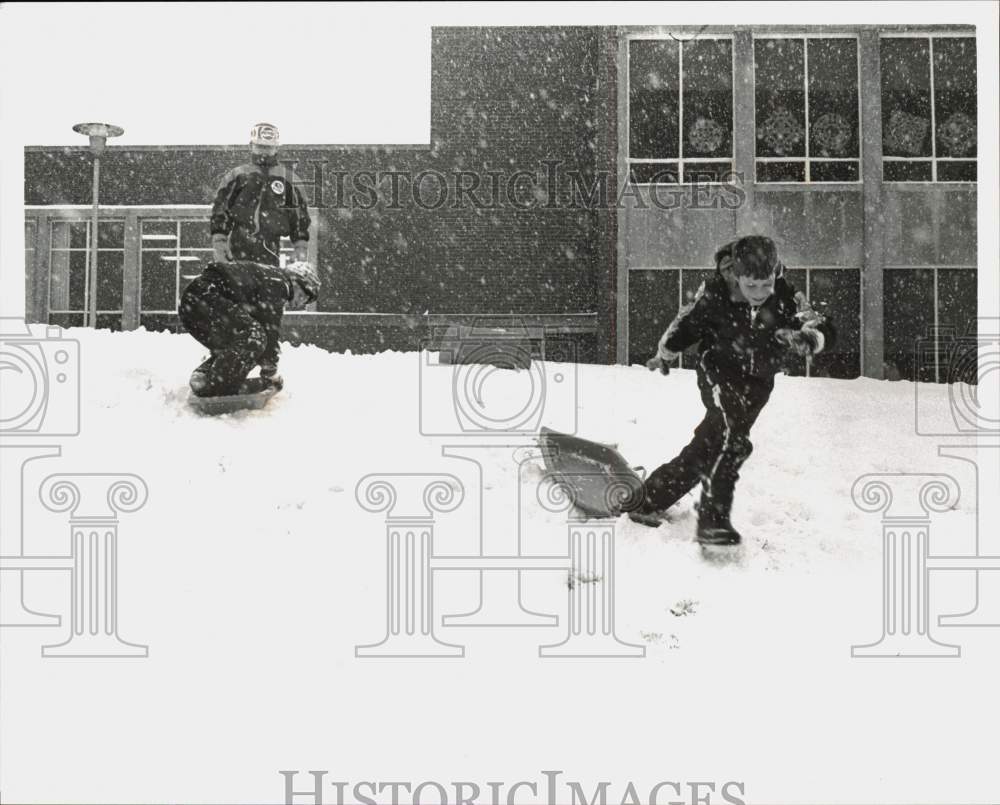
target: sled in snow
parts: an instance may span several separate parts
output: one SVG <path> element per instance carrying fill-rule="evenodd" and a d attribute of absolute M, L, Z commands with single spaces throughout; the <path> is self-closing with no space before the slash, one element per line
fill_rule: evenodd
<path fill-rule="evenodd" d="M 643 501 L 643 482 L 644 468 L 632 468 L 614 447 L 542 427 L 538 438 L 545 466 L 553 481 L 561 485 L 572 498 L 575 508 L 585 516 L 595 518 L 609 518 L 636 509 Z"/>
<path fill-rule="evenodd" d="M 255 410 L 263 408 L 279 389 L 275 388 L 269 388 L 258 392 L 210 397 L 200 397 L 191 393 L 188 400 L 190 406 L 199 413 L 212 416 L 231 413 L 242 410 Z"/>

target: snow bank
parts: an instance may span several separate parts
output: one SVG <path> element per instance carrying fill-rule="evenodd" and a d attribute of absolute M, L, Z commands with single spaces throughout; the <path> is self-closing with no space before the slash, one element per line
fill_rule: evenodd
<path fill-rule="evenodd" d="M 122 518 L 119 561 L 121 637 L 150 645 L 150 658 L 139 662 L 42 660 L 37 646 L 60 641 L 38 629 L 4 630 L 5 794 L 18 800 L 43 778 L 48 801 L 160 800 L 218 802 L 279 800 L 282 789 L 277 769 L 339 769 L 340 779 L 516 778 L 564 765 L 580 778 L 654 770 L 704 779 L 744 779 L 759 798 L 876 800 L 898 764 L 920 784 L 904 744 L 889 752 L 863 730 L 837 752 L 853 780 L 832 781 L 822 772 L 835 734 L 855 733 L 874 696 L 897 686 L 898 679 L 862 677 L 849 645 L 877 640 L 881 621 L 881 541 L 878 517 L 857 510 L 849 494 L 855 478 L 870 472 L 951 472 L 972 490 L 969 468 L 937 456 L 937 442 L 914 434 L 914 384 L 781 377 L 752 435 L 755 451 L 743 469 L 732 519 L 748 541 L 742 562 L 724 567 L 704 562 L 694 542 L 693 497 L 683 500 L 670 523 L 654 531 L 621 518 L 617 525 L 618 635 L 647 649 L 646 660 L 547 662 L 537 659 L 538 644 L 559 642 L 564 628 L 458 630 L 468 653 L 463 661 L 358 661 L 353 646 L 380 640 L 385 631 L 385 532 L 382 517 L 364 512 L 354 499 L 355 484 L 367 473 L 452 473 L 467 487 L 467 501 L 454 515 L 438 515 L 435 535 L 440 552 L 472 554 L 478 545 L 474 467 L 442 455 L 442 447 L 463 439 L 423 436 L 418 426 L 418 354 L 340 355 L 309 346 L 285 347 L 280 368 L 287 385 L 265 410 L 204 419 L 185 406 L 187 377 L 204 353 L 189 337 L 142 331 L 116 334 L 73 329 L 82 353 L 82 433 L 63 442 L 63 457 L 36 462 L 25 474 L 27 492 L 48 472 L 139 473 L 150 486 L 148 506 Z M 556 366 L 578 377 L 579 434 L 616 444 L 631 462 L 653 469 L 685 444 L 703 412 L 692 371 L 652 374 L 641 367 Z M 506 513 L 528 553 L 565 552 L 566 519 L 529 504 Z M 36 504 L 24 507 L 30 549 L 42 554 L 65 551 L 65 515 L 51 515 Z M 565 616 L 566 574 L 523 573 L 525 606 Z M 957 508 L 934 521 L 951 554 L 972 550 L 975 495 L 965 495 Z M 513 500 L 542 474 L 536 466 L 520 479 L 498 448 L 482 468 L 488 491 Z M 436 600 L 445 613 L 475 609 L 474 572 L 441 574 Z M 39 611 L 66 612 L 65 581 L 33 578 L 26 594 Z M 175 736 L 169 760 L 146 750 L 143 735 Z M 432 746 L 416 738 L 431 723 L 468 724 L 457 731 L 435 731 Z M 919 389 L 941 411 L 948 405 L 946 387 Z M 859 758 L 880 752 L 882 761 L 868 772 Z M 817 774 L 830 783 L 820 798 L 811 786 Z M 494 376 L 492 391 L 521 380 Z M 809 702 L 807 722 L 795 702 Z M 441 396 L 422 404 L 448 407 Z M 767 727 L 766 747 L 754 737 Z M 58 776 L 41 768 L 57 761 Z"/>

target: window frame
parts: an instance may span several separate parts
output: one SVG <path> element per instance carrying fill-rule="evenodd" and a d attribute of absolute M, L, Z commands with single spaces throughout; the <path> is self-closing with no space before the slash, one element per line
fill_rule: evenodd
<path fill-rule="evenodd" d="M 99 225 L 114 222 L 124 224 L 124 239 L 122 249 L 100 248 L 100 251 L 123 252 L 122 309 L 110 311 L 99 310 L 98 315 L 120 315 L 122 330 L 138 329 L 142 314 L 178 316 L 176 309 L 157 313 L 143 310 L 141 304 L 141 220 L 206 221 L 210 219 L 211 205 L 101 205 L 98 213 Z M 87 265 L 90 261 L 89 238 L 92 209 L 91 205 L 26 205 L 24 209 L 24 225 L 33 224 L 35 231 L 33 264 L 25 268 L 34 272 L 34 281 L 26 286 L 26 309 L 36 321 L 48 323 L 51 315 L 86 314 L 87 310 L 51 310 L 52 227 L 56 222 L 87 223 L 88 240 Z M 310 206 L 310 237 L 307 257 L 314 266 L 318 265 L 318 234 L 320 214 L 318 208 Z M 317 303 L 311 303 L 303 313 L 317 313 Z M 61 248 L 57 251 L 84 251 L 84 248 L 70 249 Z M 26 262 L 29 246 L 26 241 Z M 210 242 L 205 250 L 211 252 Z"/>
<path fill-rule="evenodd" d="M 49 217 L 44 224 L 47 230 L 47 245 L 45 259 L 46 270 L 45 277 L 45 317 L 48 322 L 52 315 L 83 315 L 85 323 L 89 315 L 90 305 L 92 243 L 92 218 L 89 211 L 83 214 L 59 214 Z M 52 256 L 54 252 L 71 254 L 84 252 L 85 256 L 84 295 L 82 309 L 53 309 L 51 288 L 52 276 Z M 54 245 L 53 229 L 57 224 L 82 224 L 86 225 L 86 244 L 82 247 L 59 247 Z M 124 233 L 122 247 L 102 247 L 98 243 L 98 253 L 121 253 L 123 281 L 122 294 L 122 307 L 117 309 L 97 309 L 95 314 L 108 316 L 117 314 L 123 316 L 126 305 L 125 288 L 125 257 L 126 249 Z M 103 224 L 120 223 L 126 230 L 128 225 L 126 218 L 120 216 L 101 216 L 98 221 L 98 231 Z"/>
<path fill-rule="evenodd" d="M 915 157 L 885 156 L 883 147 L 880 156 L 881 178 L 882 184 L 897 185 L 969 185 L 974 186 L 978 184 L 979 150 L 978 142 L 975 157 L 937 157 L 936 102 L 934 90 L 934 59 L 933 40 L 964 38 L 977 42 L 976 34 L 962 31 L 879 31 L 878 37 L 879 49 L 879 60 L 881 66 L 881 43 L 883 39 L 928 39 L 930 115 L 931 157 Z M 914 162 L 931 162 L 931 180 L 884 179 L 884 166 L 887 161 Z M 937 178 L 937 166 L 939 161 L 975 162 L 977 168 L 975 180 L 964 179 L 956 180 L 941 180 Z M 977 134 L 978 132 L 978 86 L 976 92 L 977 118 Z M 879 90 L 883 89 L 880 82 Z M 881 131 L 879 137 L 881 142 Z"/>
<path fill-rule="evenodd" d="M 861 54 L 861 38 L 858 32 L 847 31 L 810 33 L 769 31 L 765 32 L 751 31 L 751 80 L 754 96 L 751 110 L 754 136 L 753 158 L 753 182 L 765 189 L 775 185 L 810 186 L 821 186 L 840 185 L 859 186 L 864 184 L 864 141 L 862 129 Z M 854 39 L 856 58 L 857 120 L 855 135 L 858 143 L 858 157 L 814 159 L 809 153 L 809 100 L 808 43 L 809 39 Z M 805 156 L 801 157 L 757 157 L 757 112 L 756 95 L 757 85 L 756 62 L 756 43 L 760 40 L 773 40 L 778 39 L 803 41 L 804 129 Z M 758 177 L 758 164 L 762 162 L 788 162 L 803 163 L 806 177 L 802 182 L 785 180 L 773 182 L 761 181 Z M 856 162 L 858 167 L 858 178 L 854 180 L 815 181 L 810 178 L 812 161 L 825 162 Z"/>
<path fill-rule="evenodd" d="M 736 176 L 735 145 L 737 128 L 735 83 L 736 79 L 736 56 L 735 37 L 733 33 L 709 33 L 696 38 L 702 40 L 728 40 L 730 45 L 731 108 L 730 156 L 717 158 L 707 157 L 684 158 L 683 69 L 683 43 L 696 39 L 691 36 L 680 38 L 672 32 L 626 35 L 625 40 L 625 66 L 624 73 L 626 81 L 625 102 L 625 160 L 628 183 L 636 187 L 657 187 L 720 186 L 734 184 Z M 678 157 L 674 159 L 632 158 L 630 150 L 631 144 L 631 48 L 634 41 L 661 41 L 672 40 L 678 43 Z M 729 161 L 731 180 L 726 182 L 708 181 L 689 182 L 683 181 L 685 163 L 698 164 L 711 164 Z M 631 178 L 633 164 L 676 165 L 679 178 L 678 182 L 633 182 Z"/>

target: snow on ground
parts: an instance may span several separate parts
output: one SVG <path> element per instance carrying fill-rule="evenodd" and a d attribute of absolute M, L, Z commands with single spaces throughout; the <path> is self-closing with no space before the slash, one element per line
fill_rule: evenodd
<path fill-rule="evenodd" d="M 862 473 L 950 472 L 963 484 L 963 497 L 954 511 L 936 517 L 932 544 L 959 553 L 971 551 L 976 505 L 969 467 L 937 456 L 937 442 L 914 434 L 914 384 L 782 377 L 751 436 L 755 447 L 738 484 L 733 519 L 748 543 L 742 561 L 725 566 L 704 562 L 695 546 L 693 496 L 681 503 L 670 524 L 652 530 L 621 518 L 617 524 L 617 635 L 648 650 L 646 660 L 539 661 L 536 647 L 563 639 L 567 580 L 558 570 L 523 574 L 523 601 L 530 610 L 557 613 L 563 625 L 551 628 L 438 630 L 442 639 L 467 645 L 466 660 L 356 660 L 353 646 L 380 641 L 385 631 L 385 529 L 382 516 L 361 510 L 354 487 L 368 473 L 452 473 L 466 489 L 466 502 L 453 514 L 437 514 L 436 552 L 472 555 L 478 546 L 475 477 L 471 464 L 442 456 L 442 445 L 485 441 L 420 435 L 420 355 L 400 352 L 361 357 L 286 345 L 280 366 L 287 385 L 265 410 L 207 419 L 188 409 L 186 380 L 204 351 L 185 335 L 68 330 L 82 345 L 82 433 L 63 442 L 63 458 L 38 461 L 26 471 L 25 526 L 31 551 L 65 552 L 66 517 L 42 511 L 30 490 L 49 472 L 132 472 L 147 480 L 151 496 L 145 510 L 122 516 L 119 565 L 120 633 L 126 640 L 150 644 L 149 660 L 43 661 L 38 646 L 59 641 L 40 629 L 4 630 L 3 794 L 16 800 L 41 790 L 48 801 L 280 801 L 280 769 L 336 769 L 342 779 L 522 779 L 544 768 L 564 768 L 579 779 L 677 779 L 745 779 L 750 801 L 870 801 L 918 790 L 930 798 L 937 774 L 914 772 L 906 740 L 887 749 L 871 708 L 888 718 L 912 718 L 904 702 L 884 698 L 928 683 L 937 670 L 908 668 L 908 678 L 849 659 L 851 644 L 874 642 L 881 632 L 881 528 L 878 516 L 857 510 L 849 491 Z M 673 371 L 667 378 L 637 367 L 563 365 L 548 368 L 578 378 L 579 434 L 615 444 L 632 463 L 652 469 L 685 445 L 703 412 L 692 371 Z M 486 529 L 520 529 L 525 554 L 565 553 L 566 518 L 533 504 L 540 467 L 530 464 L 519 480 L 508 449 L 486 450 L 482 473 L 489 494 L 515 502 L 519 483 L 526 503 L 489 512 Z M 473 610 L 476 604 L 475 573 L 436 573 L 438 615 Z M 65 584 L 34 574 L 25 596 L 37 611 L 66 612 Z M 811 786 L 833 750 L 853 776 Z M 434 415 L 448 415 L 447 383 L 426 390 L 422 405 Z M 518 389 L 525 377 L 503 372 L 487 381 L 492 395 Z M 948 404 L 945 386 L 920 386 L 924 402 L 941 414 Z M 149 735 L 171 736 L 169 757 L 149 751 Z M 954 765 L 955 775 L 984 758 L 969 748 Z M 958 595 L 935 605 L 967 610 L 969 601 Z"/>

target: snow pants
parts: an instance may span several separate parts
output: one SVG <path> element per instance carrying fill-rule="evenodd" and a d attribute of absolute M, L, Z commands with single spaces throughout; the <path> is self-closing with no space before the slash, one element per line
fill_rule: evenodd
<path fill-rule="evenodd" d="M 210 358 L 194 370 L 200 375 L 198 384 L 192 382 L 192 387 L 199 396 L 215 396 L 236 394 L 247 375 L 259 362 L 266 346 L 266 332 L 264 326 L 247 313 L 243 306 L 222 295 L 214 282 L 202 276 L 192 281 L 185 290 L 178 309 L 180 320 L 191 335 L 211 352 Z"/>
<path fill-rule="evenodd" d="M 773 378 L 743 377 L 735 379 L 714 380 L 699 366 L 698 385 L 706 411 L 704 418 L 696 428 L 692 440 L 676 457 L 653 472 L 645 482 L 647 503 L 656 509 L 665 510 L 676 503 L 700 481 L 702 488 L 699 517 L 728 519 L 732 505 L 735 486 L 740 468 L 752 452 L 753 447 L 749 437 L 750 430 L 768 400 L 773 387 Z"/>

